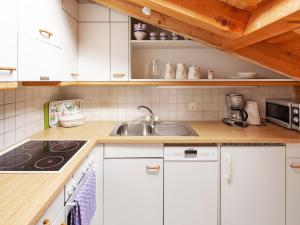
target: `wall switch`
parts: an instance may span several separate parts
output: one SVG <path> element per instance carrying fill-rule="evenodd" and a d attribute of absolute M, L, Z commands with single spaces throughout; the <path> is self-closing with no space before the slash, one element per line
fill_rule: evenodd
<path fill-rule="evenodd" d="M 190 103 L 189 104 L 189 111 L 196 111 L 197 109 L 197 103 L 196 102 L 192 102 Z"/>

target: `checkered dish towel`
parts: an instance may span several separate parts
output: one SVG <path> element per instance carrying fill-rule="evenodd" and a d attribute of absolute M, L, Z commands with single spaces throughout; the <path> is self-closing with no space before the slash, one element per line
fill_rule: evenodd
<path fill-rule="evenodd" d="M 94 170 L 87 172 L 85 181 L 84 182 L 77 193 L 74 199 L 75 206 L 71 209 L 71 225 L 89 225 L 95 213 L 96 207 L 96 175 Z"/>

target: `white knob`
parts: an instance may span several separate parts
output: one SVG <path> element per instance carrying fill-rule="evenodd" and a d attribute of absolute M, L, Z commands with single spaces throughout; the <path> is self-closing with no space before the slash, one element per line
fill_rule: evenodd
<path fill-rule="evenodd" d="M 298 123 L 299 121 L 299 117 L 294 117 L 293 120 L 293 122 Z"/>
<path fill-rule="evenodd" d="M 296 116 L 297 115 L 299 114 L 299 109 L 295 108 L 294 107 L 293 112 Z"/>
<path fill-rule="evenodd" d="M 157 121 L 155 122 L 159 121 L 159 117 L 157 116 L 155 116 L 154 119 L 154 121 Z"/>
<path fill-rule="evenodd" d="M 146 116 L 145 119 L 148 123 L 151 119 L 149 116 Z"/>

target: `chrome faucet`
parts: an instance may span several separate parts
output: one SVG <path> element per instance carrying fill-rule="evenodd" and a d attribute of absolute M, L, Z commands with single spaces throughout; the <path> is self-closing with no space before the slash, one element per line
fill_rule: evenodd
<path fill-rule="evenodd" d="M 149 113 L 150 115 L 150 124 L 153 129 L 155 125 L 155 117 L 153 112 L 149 107 L 142 105 L 141 105 L 136 108 L 139 110 L 142 108 L 146 109 Z"/>

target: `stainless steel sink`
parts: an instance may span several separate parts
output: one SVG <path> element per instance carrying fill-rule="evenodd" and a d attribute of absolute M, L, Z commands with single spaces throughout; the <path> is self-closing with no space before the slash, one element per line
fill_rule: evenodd
<path fill-rule="evenodd" d="M 156 122 L 154 127 L 153 127 L 149 124 L 145 122 L 122 122 L 115 127 L 111 133 L 110 136 L 198 136 L 198 135 L 187 123 L 181 122 Z"/>

